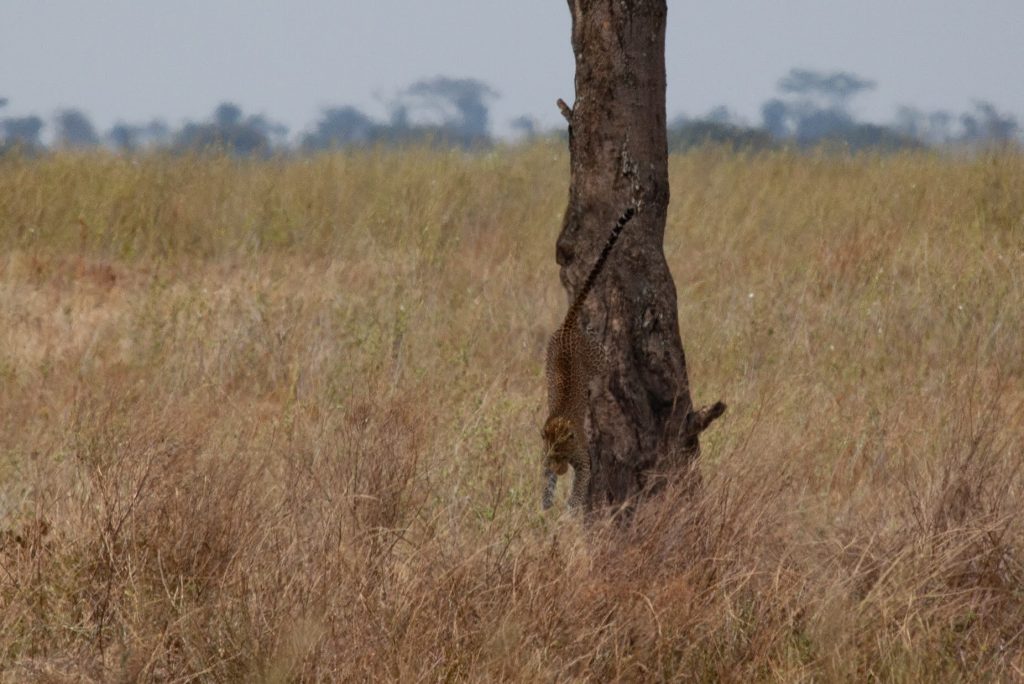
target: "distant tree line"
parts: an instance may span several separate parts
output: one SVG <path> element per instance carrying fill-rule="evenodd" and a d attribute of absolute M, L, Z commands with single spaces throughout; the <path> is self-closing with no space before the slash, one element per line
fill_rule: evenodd
<path fill-rule="evenodd" d="M 484 83 L 473 79 L 457 79 L 438 77 L 413 83 L 390 104 L 390 118 L 386 121 L 376 121 L 355 107 L 348 106 L 326 109 L 311 131 L 302 136 L 299 146 L 303 151 L 313 151 L 355 147 L 364 147 L 382 144 L 395 145 L 414 143 L 428 143 L 467 148 L 489 146 L 492 142 L 489 130 L 489 112 L 487 101 L 498 95 Z"/>
<path fill-rule="evenodd" d="M 1019 143 L 1021 129 L 1015 116 L 1001 113 L 990 102 L 976 101 L 973 111 L 955 115 L 945 111 L 926 112 L 910 107 L 900 107 L 895 123 L 882 125 L 857 121 L 849 110 L 850 101 L 857 95 L 875 88 L 876 83 L 847 72 L 824 73 L 794 68 L 778 82 L 779 97 L 768 100 L 761 107 L 760 126 L 747 126 L 724 107 L 718 107 L 699 119 L 678 118 L 669 127 L 669 146 L 676 151 L 707 142 L 728 144 L 737 148 L 756 150 L 786 145 L 806 148 L 824 145 L 840 146 L 853 151 L 872 149 L 884 151 L 931 146 L 970 146 Z"/>
<path fill-rule="evenodd" d="M 221 103 L 206 121 L 188 122 L 176 130 L 157 119 L 144 123 L 119 122 L 101 134 L 83 112 L 69 108 L 54 114 L 50 149 L 71 149 L 104 146 L 125 154 L 148 150 L 190 151 L 217 150 L 245 156 L 367 147 L 425 144 L 473 149 L 493 146 L 488 105 L 498 94 L 479 80 L 438 77 L 415 82 L 390 101 L 387 120 L 377 120 L 352 105 L 327 108 L 308 130 L 290 139 L 288 128 L 261 115 L 246 115 L 235 103 Z M 784 146 L 803 148 L 834 146 L 853 151 L 871 149 L 886 151 L 923 147 L 1015 144 L 1021 142 L 1021 128 L 1015 116 L 999 112 L 991 102 L 977 101 L 973 110 L 958 115 L 947 111 L 926 112 L 909 106 L 900 107 L 892 124 L 884 125 L 856 121 L 849 104 L 858 95 L 876 88 L 874 82 L 847 72 L 826 73 L 794 68 L 777 83 L 779 95 L 761 105 L 761 122 L 752 126 L 721 105 L 700 118 L 678 117 L 668 127 L 669 150 L 679 151 L 711 142 L 754 151 Z M 44 152 L 43 134 L 47 124 L 40 116 L 2 116 L 8 100 L 0 97 L 0 152 L 16 148 L 28 153 Z M 543 130 L 532 117 L 522 116 L 508 122 L 520 142 L 562 133 Z"/>

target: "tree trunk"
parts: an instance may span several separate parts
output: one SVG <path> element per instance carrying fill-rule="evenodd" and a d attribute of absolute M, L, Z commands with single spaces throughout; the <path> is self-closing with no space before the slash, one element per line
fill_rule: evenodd
<path fill-rule="evenodd" d="M 568 205 L 555 251 L 563 283 L 572 302 L 616 219 L 627 206 L 637 206 L 638 214 L 627 226 L 583 310 L 582 322 L 602 343 L 608 355 L 608 374 L 590 385 L 589 439 L 592 470 L 588 509 L 631 503 L 636 495 L 656 489 L 663 475 L 689 465 L 699 454 L 698 433 L 725 410 L 722 403 L 694 412 L 678 325 L 676 291 L 662 248 L 669 194 L 666 135 L 664 42 L 667 10 L 665 0 L 568 0 L 572 21 L 572 45 L 576 60 L 575 103 L 571 110 L 562 102 L 558 102 L 569 124 L 571 179 Z"/>

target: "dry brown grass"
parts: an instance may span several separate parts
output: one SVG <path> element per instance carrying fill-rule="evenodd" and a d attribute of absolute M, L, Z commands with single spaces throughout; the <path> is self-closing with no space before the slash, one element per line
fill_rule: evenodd
<path fill-rule="evenodd" d="M 552 255 L 568 174 L 562 150 L 538 147 L 478 156 L 426 151 L 340 155 L 293 161 L 62 156 L 0 162 L 0 667 L 4 681 L 567 680 L 961 680 L 1024 679 L 1024 158 L 1010 154 L 961 160 L 930 156 L 739 156 L 709 149 L 673 159 L 667 251 L 679 290 L 680 319 L 698 403 L 723 396 L 731 409 L 705 438 L 704 493 L 695 501 L 673 491 L 641 512 L 634 530 L 590 529 L 539 511 L 539 427 L 543 411 L 542 348 L 565 306 Z"/>

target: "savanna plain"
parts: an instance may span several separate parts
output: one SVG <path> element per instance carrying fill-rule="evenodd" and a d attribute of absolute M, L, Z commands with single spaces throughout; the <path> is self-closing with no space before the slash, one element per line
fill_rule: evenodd
<path fill-rule="evenodd" d="M 725 399 L 730 409 L 702 438 L 701 490 L 671 487 L 638 510 L 631 525 L 581 524 L 561 504 L 545 514 L 539 508 L 544 346 L 566 309 L 553 249 L 567 195 L 568 159 L 561 145 L 469 153 L 433 150 L 368 151 L 272 160 L 64 153 L 0 159 L 0 681 L 918 681 L 1023 680 L 1024 670 L 1024 158 L 1018 153 L 860 155 L 778 152 L 749 155 L 708 148 L 673 157 L 665 250 L 678 290 L 681 330 L 696 404 Z"/>

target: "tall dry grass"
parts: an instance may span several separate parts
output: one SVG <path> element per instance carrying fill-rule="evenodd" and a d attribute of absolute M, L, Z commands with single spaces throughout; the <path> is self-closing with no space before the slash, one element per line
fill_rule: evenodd
<path fill-rule="evenodd" d="M 678 286 L 683 337 L 697 402 L 724 397 L 731 409 L 704 440 L 704 492 L 692 499 L 671 488 L 628 529 L 590 527 L 538 510 L 542 348 L 564 309 L 552 248 L 566 194 L 567 160 L 559 148 L 539 147 L 481 155 L 424 151 L 361 153 L 279 161 L 62 155 L 0 162 L 0 663 L 4 681 L 681 680 L 1013 680 L 1024 675 L 1024 158 L 1011 153 L 978 157 L 737 155 L 709 149 L 674 158 L 666 250 Z"/>

